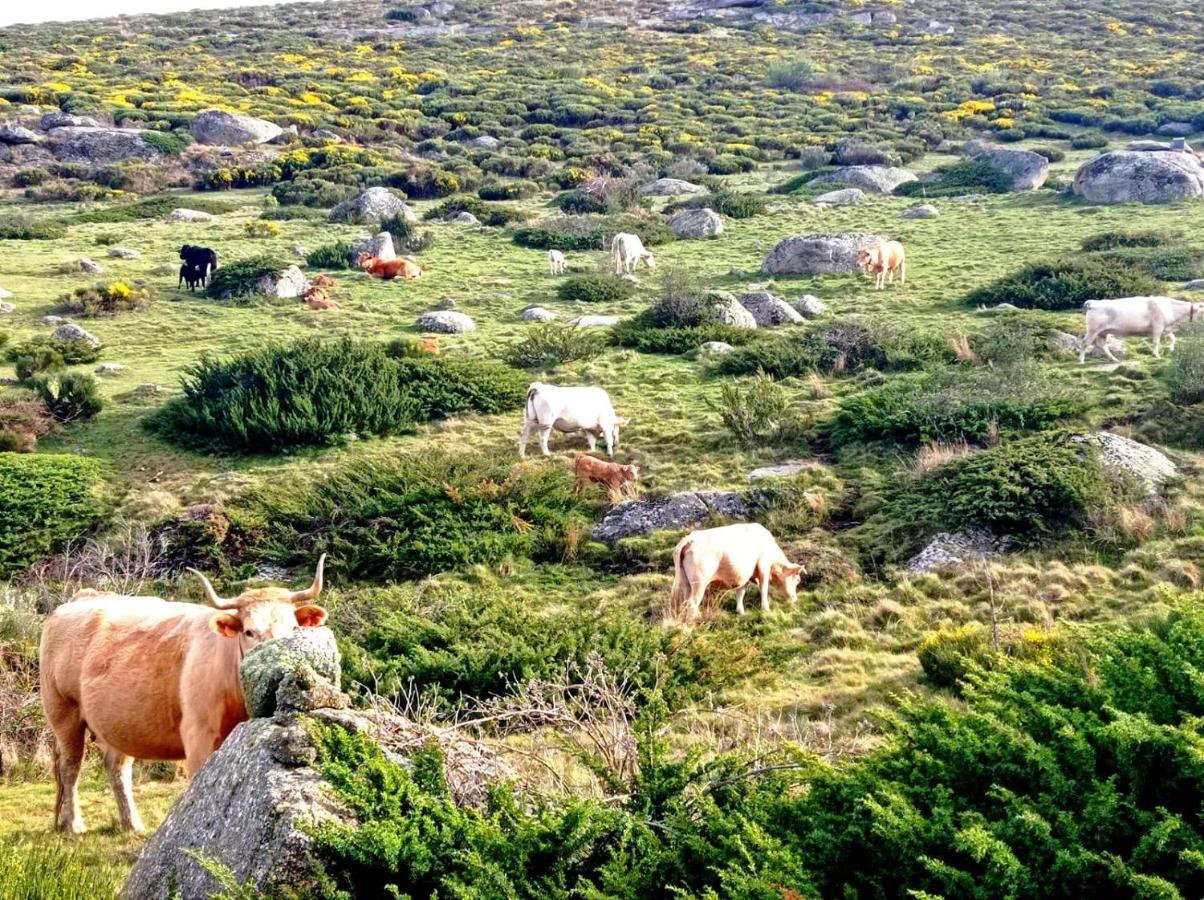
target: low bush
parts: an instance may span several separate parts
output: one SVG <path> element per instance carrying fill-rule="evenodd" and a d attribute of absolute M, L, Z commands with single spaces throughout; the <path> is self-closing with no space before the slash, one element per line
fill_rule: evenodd
<path fill-rule="evenodd" d="M 0 451 L 11 452 L 33 452 L 41 438 L 54 432 L 56 424 L 54 418 L 40 398 L 34 392 L 14 390 L 0 391 Z"/>
<path fill-rule="evenodd" d="M 946 197 L 969 193 L 1005 193 L 1011 190 L 1012 179 L 1007 173 L 989 163 L 963 160 L 945 169 L 938 170 L 936 179 L 929 181 L 915 181 L 904 183 L 895 189 L 894 194 L 911 197 Z"/>
<path fill-rule="evenodd" d="M 620 232 L 634 233 L 640 237 L 645 246 L 651 247 L 670 242 L 676 238 L 666 224 L 659 219 L 628 216 L 603 217 L 584 215 L 565 215 L 540 220 L 532 224 L 519 227 L 514 231 L 514 240 L 518 245 L 538 249 L 558 249 L 562 251 L 606 250 L 613 235 Z"/>
<path fill-rule="evenodd" d="M 447 200 L 427 210 L 423 217 L 428 220 L 446 220 L 461 212 L 467 212 L 473 215 L 485 226 L 502 227 L 514 222 L 528 221 L 534 214 L 520 208 L 493 203 L 488 203 L 472 197 L 455 197 Z"/>
<path fill-rule="evenodd" d="M 224 264 L 211 275 L 206 291 L 207 296 L 222 300 L 245 300 L 260 292 L 260 283 L 266 278 L 278 276 L 286 267 L 282 260 L 269 256 L 260 256 L 248 259 L 238 260 Z"/>
<path fill-rule="evenodd" d="M 982 361 L 995 365 L 1007 365 L 1032 360 L 1048 349 L 1051 329 L 1048 323 L 1036 313 L 1006 311 L 999 314 L 973 338 L 973 350 Z"/>
<path fill-rule="evenodd" d="M 1184 281 L 1204 276 L 1204 265 L 1198 251 L 1185 246 L 1142 247 L 1135 246 L 1095 252 L 1089 258 L 1104 265 L 1115 265 L 1160 281 Z"/>
<path fill-rule="evenodd" d="M 71 455 L 0 453 L 0 579 L 12 576 L 71 540 L 78 537 L 95 523 L 104 510 L 101 469 L 97 461 Z"/>
<path fill-rule="evenodd" d="M 109 316 L 122 312 L 131 312 L 146 309 L 152 301 L 150 289 L 138 282 L 133 285 L 118 281 L 103 285 L 77 288 L 71 293 L 60 298 L 60 310 L 69 315 L 90 318 Z"/>
<path fill-rule="evenodd" d="M 482 201 L 504 201 L 526 199 L 535 195 L 539 190 L 539 185 L 532 181 L 521 180 L 519 181 L 507 181 L 487 182 L 478 188 L 477 193 Z"/>
<path fill-rule="evenodd" d="M 981 665 L 989 659 L 989 638 L 986 628 L 979 623 L 974 622 L 961 626 L 932 632 L 925 636 L 917 650 L 917 654 L 922 670 L 929 681 L 936 686 L 948 689 L 954 689 L 963 682 L 975 666 Z"/>
<path fill-rule="evenodd" d="M 802 429 L 800 420 L 790 396 L 782 386 L 763 373 L 759 373 L 744 385 L 734 380 L 725 381 L 721 386 L 719 399 L 715 406 L 724 425 L 742 445 L 752 447 L 777 444 L 798 439 Z"/>
<path fill-rule="evenodd" d="M 707 164 L 707 172 L 712 175 L 730 175 L 752 171 L 755 167 L 755 163 L 752 159 L 732 154 L 719 154 L 711 159 Z"/>
<path fill-rule="evenodd" d="M 403 215 L 395 215 L 380 222 L 380 229 L 391 234 L 395 249 L 402 254 L 417 254 L 431 248 L 434 243 L 434 233 L 429 231 L 420 232 L 417 226 L 409 221 Z"/>
<path fill-rule="evenodd" d="M 1021 308 L 1052 310 L 1078 310 L 1086 300 L 1099 298 L 1150 295 L 1158 293 L 1158 283 L 1147 274 L 1125 266 L 1116 260 L 1100 260 L 1088 257 L 1062 259 L 1028 265 L 1016 272 L 970 292 L 965 298 L 966 304 L 991 306 L 1006 302 Z"/>
<path fill-rule="evenodd" d="M 243 228 L 245 236 L 251 238 L 266 238 L 279 236 L 280 232 L 280 227 L 276 222 L 262 219 L 245 222 Z"/>
<path fill-rule="evenodd" d="M 1114 229 L 1092 235 L 1082 241 L 1080 246 L 1083 251 L 1089 252 L 1137 247 L 1159 247 L 1176 244 L 1182 240 L 1181 235 L 1163 230 L 1151 230 Z"/>
<path fill-rule="evenodd" d="M 8 215 L 0 219 L 0 240 L 55 240 L 65 237 L 67 232 L 65 225 L 61 223 L 47 220 L 39 221 L 34 221 L 19 215 Z"/>
<path fill-rule="evenodd" d="M 353 262 L 352 258 L 356 247 L 351 243 L 346 241 L 337 241 L 314 248 L 307 257 L 306 261 L 309 268 L 338 270 L 353 268 Z"/>
<path fill-rule="evenodd" d="M 654 323 L 646 311 L 611 327 L 610 340 L 614 346 L 632 349 L 645 353 L 678 355 L 694 352 L 707 342 L 719 341 L 736 346 L 755 340 L 755 333 L 750 330 L 715 323 L 697 326 L 661 326 Z"/>
<path fill-rule="evenodd" d="M 143 128 L 141 135 L 143 141 L 153 147 L 160 153 L 164 155 L 177 155 L 186 147 L 193 143 L 191 136 L 186 133 L 158 131 Z"/>
<path fill-rule="evenodd" d="M 1204 336 L 1199 327 L 1192 330 L 1188 339 L 1180 341 L 1162 374 L 1173 402 L 1184 405 L 1195 404 L 1204 402 L 1204 344 L 1201 340 Z"/>
<path fill-rule="evenodd" d="M 99 386 L 94 376 L 87 373 L 67 372 L 51 377 L 38 377 L 31 379 L 30 384 L 56 421 L 62 424 L 89 420 L 99 413 L 104 405 L 99 393 Z"/>
<path fill-rule="evenodd" d="M 14 365 L 18 379 L 25 380 L 43 372 L 60 371 L 68 365 L 88 364 L 95 361 L 101 356 L 101 348 L 93 346 L 83 341 L 69 341 L 55 340 L 49 337 L 37 337 L 8 348 L 5 353 L 5 358 Z"/>
<path fill-rule="evenodd" d="M 603 338 L 596 331 L 552 323 L 536 325 L 529 330 L 524 338 L 506 351 L 504 358 L 509 365 L 519 368 L 534 369 L 549 369 L 567 362 L 593 358 L 600 354 L 604 347 Z"/>
<path fill-rule="evenodd" d="M 352 434 L 383 434 L 413 428 L 414 424 L 467 411 L 500 412 L 521 406 L 527 385 L 522 376 L 495 362 L 429 356 L 425 358 L 396 358 L 382 345 L 345 339 L 326 342 L 314 338 L 289 345 L 269 346 L 225 362 L 207 358 L 186 370 L 182 393 L 146 422 L 159 435 L 181 443 L 247 452 L 275 452 L 296 446 L 333 444 Z"/>
<path fill-rule="evenodd" d="M 567 302 L 583 302 L 587 303 L 610 302 L 621 300 L 631 296 L 635 291 L 635 287 L 628 281 L 613 276 L 588 273 L 569 276 L 560 282 L 557 292 L 560 299 Z"/>
<path fill-rule="evenodd" d="M 1074 136 L 1071 140 L 1071 147 L 1076 150 L 1091 149 L 1101 149 L 1107 147 L 1109 142 L 1107 138 L 1097 133 L 1087 133 Z"/>
<path fill-rule="evenodd" d="M 1088 405 L 1088 398 L 1061 385 L 1036 366 L 1017 364 L 998 369 L 982 368 L 944 371 L 914 376 L 902 376 L 884 384 L 840 398 L 836 413 L 822 426 L 828 437 L 837 447 L 854 442 L 883 441 L 913 446 L 930 441 L 985 441 L 1000 431 L 1031 431 L 1051 428 L 1059 421 L 1082 413 Z"/>
<path fill-rule="evenodd" d="M 163 217 L 173 210 L 182 206 L 202 212 L 218 215 L 229 212 L 233 207 L 228 204 L 213 200 L 197 197 L 182 198 L 173 196 L 161 196 L 113 206 L 104 209 L 92 210 L 75 214 L 70 221 L 77 224 L 130 222 Z"/>
<path fill-rule="evenodd" d="M 688 208 L 709 208 L 720 214 L 733 219 L 746 219 L 762 214 L 766 206 L 766 198 L 763 194 L 725 190 L 720 190 L 681 201 L 666 207 L 666 212 Z"/>
<path fill-rule="evenodd" d="M 570 215 L 601 214 L 607 211 L 608 205 L 605 199 L 593 193 L 578 189 L 561 194 L 555 200 L 556 206 L 563 212 Z"/>

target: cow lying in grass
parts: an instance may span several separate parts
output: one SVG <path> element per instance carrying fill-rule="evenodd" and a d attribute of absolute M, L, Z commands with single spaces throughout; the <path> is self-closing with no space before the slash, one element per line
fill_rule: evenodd
<path fill-rule="evenodd" d="M 575 482 L 574 492 L 580 494 L 589 483 L 601 484 L 606 488 L 610 502 L 615 504 L 621 497 L 625 485 L 637 481 L 641 475 L 639 467 L 633 464 L 623 465 L 599 459 L 587 454 L 579 454 L 574 463 Z"/>
<path fill-rule="evenodd" d="M 357 258 L 357 266 L 372 276 L 386 280 L 391 280 L 396 278 L 415 279 L 421 276 L 422 270 L 416 263 L 405 259 L 383 260 L 362 252 Z"/>
<path fill-rule="evenodd" d="M 1084 305 L 1086 320 L 1086 331 L 1080 343 L 1080 363 L 1085 362 L 1086 354 L 1092 345 L 1098 346 L 1111 362 L 1119 362 L 1108 347 L 1107 338 L 1112 335 L 1120 337 L 1142 335 L 1150 335 L 1153 341 L 1153 355 L 1160 358 L 1161 340 L 1165 333 L 1168 343 L 1168 353 L 1174 353 L 1177 339 L 1172 329 L 1182 322 L 1192 323 L 1196 317 L 1204 317 L 1204 305 L 1164 296 L 1148 297 L 1134 297 L 1087 301 Z"/>
<path fill-rule="evenodd" d="M 674 551 L 675 573 L 671 596 L 671 613 L 688 621 L 696 620 L 708 589 L 737 589 L 737 613 L 744 614 L 744 595 L 749 583 L 756 582 L 760 586 L 762 610 L 769 611 L 769 589 L 772 582 L 792 603 L 796 600 L 797 586 L 805 567 L 789 561 L 770 532 L 759 524 L 747 523 L 694 531 L 680 541 Z"/>
<path fill-rule="evenodd" d="M 906 264 L 904 247 L 899 241 L 881 241 L 877 246 L 867 250 L 863 249 L 858 252 L 858 261 L 863 271 L 875 273 L 875 287 L 880 290 L 884 289 L 888 277 L 893 285 L 895 271 L 899 274 L 901 285 L 905 284 L 905 274 Z"/>

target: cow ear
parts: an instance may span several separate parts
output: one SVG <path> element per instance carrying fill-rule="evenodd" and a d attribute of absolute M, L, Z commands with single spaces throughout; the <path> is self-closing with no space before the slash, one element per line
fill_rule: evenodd
<path fill-rule="evenodd" d="M 322 607 L 311 605 L 307 605 L 296 608 L 295 613 L 297 624 L 302 627 L 319 627 L 325 623 L 327 616 L 327 611 Z"/>
<path fill-rule="evenodd" d="M 621 427 L 626 427 L 629 423 L 630 419 L 625 417 L 615 417 L 615 424 Z"/>
<path fill-rule="evenodd" d="M 801 564 L 791 564 L 786 567 L 786 570 L 789 575 L 801 575 L 805 574 L 805 567 Z"/>
<path fill-rule="evenodd" d="M 224 637 L 235 638 L 241 634 L 242 630 L 242 621 L 238 616 L 229 614 L 217 614 L 210 621 L 210 626 L 214 632 Z"/>

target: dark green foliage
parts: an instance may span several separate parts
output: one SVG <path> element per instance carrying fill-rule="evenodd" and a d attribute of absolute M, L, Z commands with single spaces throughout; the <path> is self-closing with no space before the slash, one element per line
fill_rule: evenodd
<path fill-rule="evenodd" d="M 995 430 L 1038 430 L 1052 428 L 1058 421 L 1079 414 L 1087 407 L 1088 399 L 1078 392 L 1072 392 L 1034 366 L 1012 365 L 998 369 L 976 368 L 900 377 L 879 386 L 842 397 L 835 414 L 823 425 L 828 437 L 836 445 L 869 441 L 887 441 L 911 446 L 928 441 L 984 440 Z"/>
<path fill-rule="evenodd" d="M 232 207 L 225 203 L 198 197 L 187 197 L 161 196 L 113 206 L 107 208 L 78 213 L 71 218 L 72 223 L 112 223 L 129 222 L 162 217 L 179 207 L 184 207 L 216 215 L 222 214 L 230 211 Z"/>
<path fill-rule="evenodd" d="M 1184 281 L 1204 276 L 1204 264 L 1198 251 L 1184 246 L 1165 246 L 1161 247 L 1127 247 L 1093 253 L 1089 258 L 1105 265 L 1116 265 L 1133 272 L 1143 274 L 1160 281 Z"/>
<path fill-rule="evenodd" d="M 721 385 L 720 398 L 714 406 L 723 424 L 742 445 L 754 447 L 796 442 L 802 430 L 800 418 L 787 391 L 765 373 L 758 373 L 745 385 L 730 379 Z"/>
<path fill-rule="evenodd" d="M 64 224 L 52 220 L 33 221 L 20 216 L 8 215 L 0 220 L 0 240 L 53 240 L 65 237 L 67 232 Z"/>
<path fill-rule="evenodd" d="M 104 507 L 100 497 L 101 471 L 96 461 L 70 455 L 0 453 L 0 578 L 13 575 L 88 529 L 102 513 Z"/>
<path fill-rule="evenodd" d="M 141 136 L 144 142 L 155 148 L 159 152 L 164 155 L 177 155 L 186 147 L 193 143 L 191 136 L 181 132 L 167 132 L 144 129 Z"/>
<path fill-rule="evenodd" d="M 68 365 L 88 364 L 95 361 L 100 357 L 101 349 L 93 346 L 84 341 L 69 341 L 55 340 L 49 337 L 37 337 L 7 348 L 5 358 L 14 365 L 18 379 L 25 380 L 44 372 L 60 371 Z"/>
<path fill-rule="evenodd" d="M 335 270 L 348 269 L 353 267 L 352 255 L 355 249 L 354 245 L 346 241 L 338 241 L 320 246 L 310 252 L 306 260 L 309 267 L 317 269 L 328 269 Z"/>
<path fill-rule="evenodd" d="M 593 214 L 606 212 L 608 207 L 604 199 L 593 193 L 577 190 L 560 194 L 555 201 L 557 207 L 567 214 Z"/>
<path fill-rule="evenodd" d="M 207 296 L 223 300 L 246 300 L 260 292 L 259 284 L 263 279 L 277 277 L 286 267 L 282 261 L 269 255 L 225 263 L 212 274 L 206 292 Z"/>
<path fill-rule="evenodd" d="M 1147 248 L 1171 245 L 1181 242 L 1181 235 L 1163 230 L 1151 230 L 1113 229 L 1090 236 L 1083 240 L 1080 246 L 1083 251 L 1089 252 L 1137 247 Z"/>
<path fill-rule="evenodd" d="M 1126 266 L 1115 260 L 1099 260 L 1088 256 L 1027 265 L 1018 271 L 970 292 L 965 298 L 966 304 L 991 306 L 1006 302 L 1022 308 L 1053 310 L 1079 309 L 1086 300 L 1099 298 L 1150 295 L 1158 293 L 1158 283 L 1147 274 Z"/>
<path fill-rule="evenodd" d="M 498 181 L 482 184 L 477 191 L 478 195 L 482 201 L 503 201 L 525 199 L 535 195 L 540 188 L 536 183 L 529 181 Z"/>
<path fill-rule="evenodd" d="M 729 175 L 751 171 L 755 166 L 754 160 L 748 158 L 731 154 L 721 154 L 712 158 L 707 164 L 707 171 L 713 175 Z"/>
<path fill-rule="evenodd" d="M 50 173 L 44 169 L 39 167 L 28 167 L 18 170 L 13 177 L 13 184 L 17 187 L 34 187 L 45 183 L 50 177 Z"/>
<path fill-rule="evenodd" d="M 582 274 L 570 276 L 561 281 L 557 289 L 558 297 L 565 302 L 585 302 L 589 303 L 617 301 L 631 296 L 635 290 L 634 286 L 629 282 L 613 276 L 597 274 Z"/>
<path fill-rule="evenodd" d="M 302 220 L 314 222 L 325 220 L 326 216 L 323 211 L 300 206 L 286 207 L 282 206 L 263 210 L 259 215 L 259 219 L 269 221 L 293 221 Z"/>
<path fill-rule="evenodd" d="M 177 442 L 248 452 L 274 452 L 297 446 L 338 443 L 349 434 L 383 434 L 410 428 L 416 423 L 468 411 L 496 412 L 520 406 L 526 388 L 520 376 L 493 362 L 449 358 L 399 359 L 389 355 L 383 345 L 346 339 L 327 342 L 311 339 L 284 346 L 270 346 L 230 360 L 205 359 L 186 370 L 182 396 L 172 400 L 146 424 L 159 434 Z"/>
<path fill-rule="evenodd" d="M 99 413 L 103 407 L 96 378 L 89 373 L 68 372 L 52 377 L 39 377 L 31 379 L 31 386 L 46 406 L 57 422 L 64 424 L 89 420 Z"/>
<path fill-rule="evenodd" d="M 1178 404 L 1194 404 L 1204 402 L 1204 345 L 1201 341 L 1201 329 L 1195 328 L 1184 334 L 1163 374 L 1172 401 Z"/>
<path fill-rule="evenodd" d="M 975 665 L 981 665 L 989 659 L 988 636 L 985 628 L 976 622 L 961 627 L 933 632 L 926 636 L 917 651 L 919 661 L 927 679 L 936 686 L 948 689 L 955 689 L 964 681 Z"/>
<path fill-rule="evenodd" d="M 814 65 L 809 59 L 797 59 L 787 62 L 778 62 L 769 66 L 766 75 L 766 80 L 769 85 L 777 89 L 797 92 L 805 90 L 814 74 Z"/>
<path fill-rule="evenodd" d="M 636 233 L 647 248 L 672 241 L 676 238 L 666 224 L 658 219 L 623 216 L 607 217 L 585 216 L 563 216 L 558 218 L 545 219 L 535 224 L 520 227 L 515 230 L 514 239 L 518 245 L 538 249 L 558 249 L 563 251 L 608 250 L 610 241 L 617 232 Z"/>
<path fill-rule="evenodd" d="M 484 226 L 502 227 L 513 222 L 524 221 L 532 217 L 530 213 L 517 207 L 490 203 L 471 197 L 454 197 L 426 211 L 424 218 L 429 220 L 438 219 L 448 219 L 460 212 L 468 212 L 475 216 Z"/>
<path fill-rule="evenodd" d="M 768 189 L 767 193 L 777 195 L 791 194 L 801 190 L 817 177 L 821 173 L 816 171 L 805 171 L 788 179 L 784 182 L 773 186 Z"/>
<path fill-rule="evenodd" d="M 1038 314 L 1025 312 L 1005 311 L 998 314 L 973 340 L 973 349 L 982 361 L 995 365 L 1008 365 L 1033 359 L 1048 349 L 1051 329 L 1047 321 Z"/>
<path fill-rule="evenodd" d="M 705 342 L 720 341 L 736 346 L 755 340 L 755 334 L 750 330 L 715 323 L 698 326 L 659 326 L 652 322 L 647 311 L 630 319 L 622 321 L 610 330 L 610 340 L 614 346 L 633 349 L 645 353 L 678 355 L 694 352 Z"/>
<path fill-rule="evenodd" d="M 1007 193 L 1011 188 L 1011 176 L 989 163 L 963 160 L 946 169 L 939 171 L 936 179 L 932 181 L 916 181 L 904 183 L 895 189 L 894 194 L 912 197 L 946 197 L 969 193 Z"/>
<path fill-rule="evenodd" d="M 523 339 L 507 350 L 504 357 L 507 363 L 518 368 L 539 369 L 549 369 L 566 362 L 593 358 L 602 352 L 604 345 L 602 337 L 594 331 L 573 326 L 548 323 L 532 327 Z"/>
<path fill-rule="evenodd" d="M 1108 146 L 1108 140 L 1103 136 L 1096 133 L 1088 133 L 1084 134 L 1076 135 L 1071 141 L 1072 148 L 1077 150 L 1086 149 L 1101 149 Z"/>
<path fill-rule="evenodd" d="M 1066 155 L 1064 151 L 1058 148 L 1045 146 L 1047 147 L 1034 147 L 1032 150 L 1043 157 L 1051 163 L 1055 163 L 1064 160 Z"/>
<path fill-rule="evenodd" d="M 381 230 L 390 233 L 397 253 L 404 254 L 410 253 L 417 254 L 431 248 L 434 243 L 434 232 L 420 232 L 417 226 L 399 214 L 383 220 L 380 224 Z"/>
<path fill-rule="evenodd" d="M 767 198 L 761 194 L 734 191 L 724 189 L 676 203 L 666 207 L 666 212 L 687 208 L 709 208 L 720 214 L 733 219 L 745 219 L 764 213 Z"/>

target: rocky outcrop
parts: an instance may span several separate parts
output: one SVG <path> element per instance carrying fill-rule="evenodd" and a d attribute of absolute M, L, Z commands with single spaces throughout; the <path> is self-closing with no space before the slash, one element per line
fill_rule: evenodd
<path fill-rule="evenodd" d="M 212 109 L 200 112 L 194 119 L 190 126 L 190 131 L 198 143 L 211 145 L 234 146 L 248 143 L 261 144 L 271 141 L 280 136 L 283 130 L 272 122 L 247 115 L 238 114 L 222 110 Z"/>
<path fill-rule="evenodd" d="M 1011 180 L 1010 190 L 1015 191 L 1034 190 L 1040 188 L 1048 178 L 1049 170 L 1049 162 L 1044 156 L 1028 150 L 1008 148 L 993 148 L 972 157 L 973 162 L 987 164 L 1006 173 Z"/>
<path fill-rule="evenodd" d="M 939 216 L 939 209 L 934 205 L 925 203 L 916 205 L 905 210 L 900 214 L 902 218 L 920 218 L 924 219 L 935 218 Z"/>
<path fill-rule="evenodd" d="M 1090 202 L 1101 203 L 1141 202 L 1146 203 L 1161 203 L 1204 197 L 1204 167 L 1194 154 L 1173 152 L 1154 153 L 1130 151 L 1115 151 L 1098 156 L 1082 165 L 1076 173 L 1073 184 L 1074 192 Z"/>
<path fill-rule="evenodd" d="M 206 212 L 184 208 L 178 208 L 172 210 L 165 215 L 165 220 L 169 222 L 179 222 L 190 223 L 210 221 L 214 219 L 213 215 Z"/>
<path fill-rule="evenodd" d="M 465 313 L 449 310 L 437 310 L 421 314 L 415 322 L 416 328 L 424 332 L 447 333 L 451 334 L 471 332 L 476 329 L 475 321 Z"/>
<path fill-rule="evenodd" d="M 889 194 L 902 184 L 917 180 L 917 176 L 909 170 L 899 167 L 876 165 L 856 165 L 841 167 L 813 179 L 809 184 L 834 183 L 844 184 L 874 193 Z"/>
<path fill-rule="evenodd" d="M 240 680 L 248 713 L 251 718 L 269 717 L 277 712 L 277 696 L 286 679 L 305 665 L 337 691 L 340 685 L 341 673 L 340 664 L 341 658 L 333 632 L 328 627 L 298 628 L 283 638 L 261 643 L 248 652 L 240 666 Z M 295 682 L 289 690 L 296 690 Z"/>
<path fill-rule="evenodd" d="M 936 534 L 925 548 L 908 561 L 906 568 L 909 572 L 922 573 L 957 568 L 997 556 L 1007 548 L 1007 540 L 998 538 L 981 529 L 970 529 L 960 532 Z"/>
<path fill-rule="evenodd" d="M 819 298 L 812 295 L 804 295 L 792 305 L 803 317 L 808 319 L 821 317 L 827 313 L 827 307 Z"/>
<path fill-rule="evenodd" d="M 595 327 L 607 327 L 616 325 L 621 321 L 621 317 L 616 315 L 588 314 L 580 316 L 569 320 L 568 324 L 572 326 L 580 328 Z"/>
<path fill-rule="evenodd" d="M 555 313 L 545 308 L 537 306 L 533 306 L 523 310 L 520 315 L 521 320 L 525 322 L 542 323 L 552 322 L 556 317 Z"/>
<path fill-rule="evenodd" d="M 889 166 L 893 163 L 890 150 L 884 147 L 878 146 L 856 136 L 848 135 L 838 140 L 833 151 L 832 161 L 835 166 Z"/>
<path fill-rule="evenodd" d="M 641 193 L 647 196 L 670 196 L 691 195 L 705 193 L 706 188 L 682 179 L 670 178 L 660 178 L 642 185 L 640 189 Z"/>
<path fill-rule="evenodd" d="M 1162 135 L 1172 137 L 1187 137 L 1193 134 L 1196 129 L 1190 122 L 1167 122 L 1157 128 L 1156 133 Z"/>
<path fill-rule="evenodd" d="M 77 261 L 77 265 L 80 271 L 86 274 L 99 275 L 104 273 L 103 267 L 93 259 L 84 257 Z"/>
<path fill-rule="evenodd" d="M 335 206 L 329 216 L 329 221 L 377 225 L 382 221 L 398 215 L 408 222 L 417 223 L 419 218 L 408 205 L 398 196 L 385 187 L 373 187 Z"/>
<path fill-rule="evenodd" d="M 501 146 L 501 141 L 497 138 L 490 135 L 480 135 L 469 141 L 469 146 L 475 149 L 480 149 L 492 151 Z"/>
<path fill-rule="evenodd" d="M 96 119 L 91 117 L 75 115 L 58 110 L 54 110 L 43 115 L 39 122 L 39 127 L 47 131 L 58 128 L 98 128 L 102 124 Z"/>
<path fill-rule="evenodd" d="M 721 355 L 731 352 L 735 349 L 731 344 L 721 341 L 707 341 L 700 346 L 699 352 L 704 355 Z"/>
<path fill-rule="evenodd" d="M 756 291 L 739 296 L 739 302 L 753 317 L 758 327 L 772 327 L 791 324 L 799 324 L 805 321 L 801 313 L 779 297 L 767 291 Z"/>
<path fill-rule="evenodd" d="M 86 163 L 93 166 L 102 166 L 137 159 L 150 161 L 159 159 L 161 155 L 157 149 L 145 141 L 143 131 L 136 129 L 93 127 L 63 127 L 50 130 L 48 137 L 49 145 L 56 158 L 62 161 Z"/>
<path fill-rule="evenodd" d="M 724 232 L 724 224 L 720 215 L 708 208 L 684 209 L 673 216 L 669 223 L 669 227 L 677 237 L 685 239 L 699 239 L 716 237 Z"/>
<path fill-rule="evenodd" d="M 448 221 L 457 224 L 468 226 L 480 226 L 481 223 L 477 217 L 468 211 L 460 211 L 452 216 Z"/>
<path fill-rule="evenodd" d="M 793 235 L 779 242 L 767 256 L 760 270 L 765 274 L 837 274 L 856 273 L 862 271 L 856 257 L 859 250 L 872 248 L 885 239 L 879 235 L 860 232 L 838 234 Z"/>
<path fill-rule="evenodd" d="M 611 544 L 628 537 L 646 535 L 658 530 L 691 528 L 696 527 L 717 516 L 741 519 L 749 514 L 750 506 L 743 494 L 736 492 L 688 492 L 661 498 L 624 501 L 610 509 L 592 532 L 593 539 Z"/>
<path fill-rule="evenodd" d="M 306 286 L 306 280 L 302 271 L 295 265 L 290 265 L 277 276 L 266 276 L 259 281 L 256 287 L 256 293 L 282 299 L 290 299 L 299 297 L 304 293 Z"/>
<path fill-rule="evenodd" d="M 141 258 L 141 253 L 131 248 L 117 247 L 111 247 L 107 254 L 110 258 L 114 258 L 126 260 L 136 260 Z"/>
<path fill-rule="evenodd" d="M 0 143 L 12 145 L 31 144 L 41 143 L 43 137 L 33 130 L 11 122 L 0 124 Z"/>
<path fill-rule="evenodd" d="M 51 339 L 58 342 L 83 344 L 93 349 L 101 347 L 101 341 L 81 326 L 73 323 L 64 323 L 55 328 L 51 335 Z"/>
<path fill-rule="evenodd" d="M 1081 340 L 1078 336 L 1056 329 L 1050 336 L 1049 342 L 1052 349 L 1077 355 L 1080 349 Z M 1113 335 L 1108 335 L 1105 340 L 1105 345 L 1114 357 L 1124 359 L 1127 355 L 1127 346 L 1124 341 Z M 1096 344 L 1092 344 L 1088 352 L 1089 357 L 1107 358 L 1107 353 Z"/>
<path fill-rule="evenodd" d="M 751 312 L 743 306 L 735 295 L 724 291 L 710 291 L 707 296 L 712 302 L 712 308 L 717 318 L 721 324 L 744 329 L 756 329 L 757 321 Z"/>
<path fill-rule="evenodd" d="M 788 478 L 815 466 L 814 462 L 807 460 L 800 460 L 796 459 L 754 469 L 749 472 L 748 479 L 752 482 L 773 478 Z"/>
<path fill-rule="evenodd" d="M 1157 499 L 1164 484 L 1178 473 L 1174 463 L 1158 450 L 1128 438 L 1108 432 L 1101 431 L 1075 437 L 1073 441 L 1095 448 L 1100 466 L 1107 472 L 1119 477 L 1130 479 L 1140 486 L 1149 499 Z"/>
<path fill-rule="evenodd" d="M 865 192 L 858 188 L 847 188 L 827 192 L 813 198 L 813 202 L 818 205 L 838 206 L 849 205 L 857 205 L 865 201 Z"/>
<path fill-rule="evenodd" d="M 352 261 L 361 253 L 365 252 L 374 257 L 384 260 L 393 260 L 397 258 L 391 233 L 382 231 L 373 236 L 362 238 L 354 247 L 351 257 Z"/>

